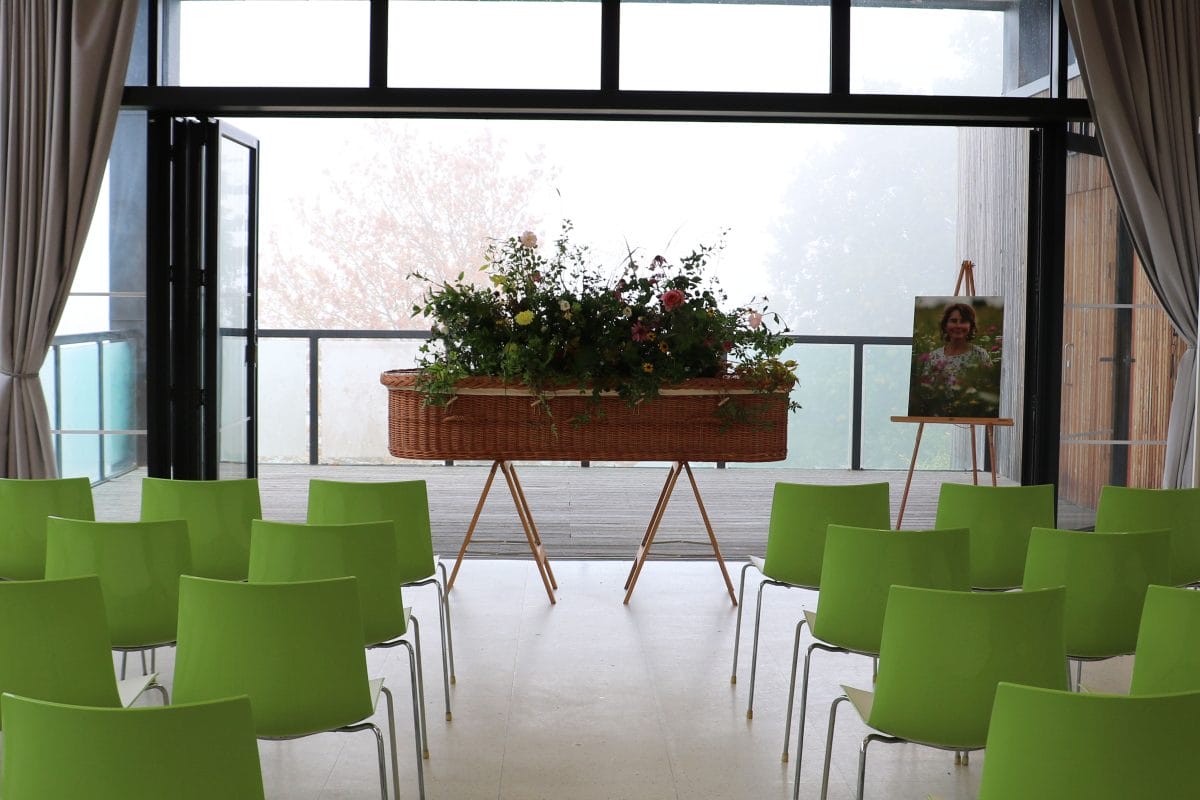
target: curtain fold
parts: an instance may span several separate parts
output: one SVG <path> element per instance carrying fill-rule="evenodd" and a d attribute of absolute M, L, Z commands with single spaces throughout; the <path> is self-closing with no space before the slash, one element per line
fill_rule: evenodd
<path fill-rule="evenodd" d="M 1072 35 L 1084 84 L 1117 195 L 1148 278 L 1174 326 L 1190 346 L 1176 378 L 1168 434 L 1168 452 L 1162 482 L 1164 488 L 1194 485 L 1194 422 L 1197 392 L 1195 358 L 1200 260 L 1200 177 L 1197 152 L 1197 125 L 1200 120 L 1200 4 L 1190 0 L 1063 0 L 1063 9 Z"/>
<path fill-rule="evenodd" d="M 37 478 L 55 476 L 56 468 L 49 420 L 39 373 L 63 310 L 97 201 L 119 109 L 137 15 L 137 0 L 105 0 L 101 2 L 62 0 L 4 0 L 0 5 L 0 288 L 0 477 Z"/>

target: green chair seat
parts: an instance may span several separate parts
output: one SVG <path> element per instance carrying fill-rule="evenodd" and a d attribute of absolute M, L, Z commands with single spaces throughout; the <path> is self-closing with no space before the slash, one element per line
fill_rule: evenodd
<path fill-rule="evenodd" d="M 1200 582 L 1200 488 L 1154 489 L 1113 486 L 1102 486 L 1094 525 L 1096 531 L 1132 531 L 1166 529 L 1171 530 L 1172 564 L 1171 583 L 1180 587 Z"/>
<path fill-rule="evenodd" d="M 1200 768 L 1195 757 L 1200 750 L 1200 692 L 1162 695 L 1128 696 L 1067 692 L 1003 682 L 998 687 L 988 735 L 979 800 L 1063 800 L 1069 798 L 1092 800 L 1128 800 L 1132 798 L 1200 798 Z"/>
<path fill-rule="evenodd" d="M 1031 532 L 1022 588 L 1030 590 L 1061 586 L 1066 588 L 1064 617 L 1066 648 L 1069 657 L 1080 661 L 1100 659 L 1134 653 L 1147 587 L 1153 583 L 1165 583 L 1170 581 L 1170 534 L 1167 530 L 1124 533 L 1086 532 L 1035 527 Z"/>
<path fill-rule="evenodd" d="M 377 694 L 368 677 L 357 579 L 352 577 L 295 583 L 249 583 L 182 576 L 180 590 L 180 607 L 174 681 L 175 702 L 187 704 L 246 694 L 250 698 L 256 734 L 262 738 L 294 738 L 327 731 L 373 730 L 376 734 L 381 796 L 387 798 L 387 775 L 382 732 L 368 719 L 374 715 Z M 388 688 L 380 686 L 387 703 L 394 797 L 399 795 L 393 700 Z"/>
<path fill-rule="evenodd" d="M 1141 617 L 1131 678 L 1130 694 L 1163 694 L 1200 691 L 1200 591 L 1156 585 L 1147 588 Z"/>
<path fill-rule="evenodd" d="M 890 527 L 890 485 L 885 482 L 850 485 L 825 485 L 776 482 L 773 493 L 765 556 L 761 561 L 753 556 L 741 569 L 734 640 L 731 683 L 736 683 L 746 575 L 750 568 L 757 568 L 762 575 L 756 598 L 755 624 L 752 640 L 751 674 L 746 713 L 748 718 L 752 718 L 755 687 L 763 589 L 767 586 L 819 590 L 827 526 L 834 524 L 885 529 Z"/>
<path fill-rule="evenodd" d="M 252 524 L 249 577 L 250 583 L 281 583 L 356 576 L 364 629 L 364 642 L 367 648 L 403 646 L 408 652 L 410 676 L 420 703 L 414 707 L 414 735 L 421 747 L 421 755 L 428 759 L 428 739 L 426 728 L 420 641 L 418 621 L 403 604 L 392 524 L 387 521 L 345 524 L 309 524 L 256 520 Z M 423 768 L 418 757 L 418 777 L 423 776 Z M 412 643 L 400 638 L 407 635 L 412 638 Z"/>
<path fill-rule="evenodd" d="M 85 577 L 45 580 L 0 582 L 0 691 L 36 699 L 78 705 L 118 708 L 133 702 L 146 688 L 155 688 L 167 700 L 165 689 L 158 685 L 154 674 L 118 683 L 115 676 L 100 579 L 91 574 Z"/>
<path fill-rule="evenodd" d="M 821 797 L 827 794 L 838 704 L 852 700 L 852 706 L 863 713 L 862 721 L 874 731 L 866 736 L 860 749 L 857 798 L 863 797 L 868 746 L 875 741 L 920 743 L 950 750 L 965 751 L 981 749 L 985 745 L 997 685 L 1002 681 L 1066 690 L 1068 681 L 1063 614 L 1066 592 L 1062 587 L 1026 592 L 958 592 L 893 585 L 890 590 L 880 647 L 878 678 L 873 692 L 849 689 L 833 701 L 829 717 Z"/>
<path fill-rule="evenodd" d="M 0 479 L 0 577 L 12 580 L 37 580 L 45 577 L 46 539 L 46 521 L 49 515 L 94 521 L 94 507 L 91 486 L 88 478 L 63 478 L 59 479 Z"/>
<path fill-rule="evenodd" d="M 796 775 L 798 781 L 801 771 L 811 658 L 814 650 L 878 656 L 890 586 L 899 585 L 959 591 L 970 590 L 969 559 L 969 533 L 966 528 L 918 531 L 863 528 L 830 524 L 827 532 L 821 576 L 821 587 L 816 614 L 805 611 L 805 618 L 796 624 L 782 760 L 788 761 L 789 739 L 801 633 L 806 624 L 815 640 L 806 651 L 801 689 Z"/>
<path fill-rule="evenodd" d="M 143 478 L 140 519 L 146 521 L 183 519 L 187 521 L 191 549 L 192 575 L 228 580 L 245 580 L 248 568 L 251 521 L 262 517 L 259 487 L 256 479 L 198 480 L 148 478 Z"/>
<path fill-rule="evenodd" d="M 249 701 L 243 697 L 196 704 L 128 709 L 100 708 L 40 701 L 5 693 L 0 701 L 5 722 L 3 792 L 7 800 L 67 800 L 78 797 L 93 800 L 127 800 L 131 798 L 169 797 L 178 800 L 207 800 L 214 797 L 253 800 L 264 797 L 259 757 Z"/>
<path fill-rule="evenodd" d="M 1029 535 L 1033 527 L 1054 528 L 1056 519 L 1054 489 L 1052 484 L 1025 486 L 999 486 L 943 483 L 940 489 L 935 520 L 935 528 L 968 528 L 971 532 L 971 557 L 972 587 L 980 589 L 1005 590 L 1021 587 Z"/>

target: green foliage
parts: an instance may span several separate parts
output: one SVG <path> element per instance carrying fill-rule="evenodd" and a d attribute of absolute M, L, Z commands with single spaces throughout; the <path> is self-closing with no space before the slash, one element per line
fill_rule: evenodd
<path fill-rule="evenodd" d="M 661 388 L 692 378 L 742 377 L 766 393 L 787 390 L 794 382 L 795 363 L 778 359 L 788 344 L 782 321 L 761 302 L 725 312 L 720 306 L 727 296 L 705 272 L 709 259 L 721 246 L 702 245 L 675 265 L 658 255 L 643 266 L 631 251 L 615 284 L 606 281 L 591 264 L 588 248 L 570 243 L 571 224 L 568 220 L 547 256 L 538 250 L 536 237 L 528 232 L 490 245 L 482 269 L 489 279 L 482 287 L 460 277 L 433 285 L 414 311 L 433 320 L 431 341 L 422 347 L 420 386 L 429 402 L 446 402 L 459 378 L 488 375 L 527 386 L 537 394 L 574 386 L 598 399 L 602 392 L 615 393 L 632 405 L 658 395 Z"/>

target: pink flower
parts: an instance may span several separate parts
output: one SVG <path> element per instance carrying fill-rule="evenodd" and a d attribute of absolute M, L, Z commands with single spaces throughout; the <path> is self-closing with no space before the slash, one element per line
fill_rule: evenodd
<path fill-rule="evenodd" d="M 632 339 L 637 342 L 648 341 L 651 333 L 647 327 L 646 327 L 640 320 L 633 325 L 631 333 Z"/>
<path fill-rule="evenodd" d="M 685 301 L 685 294 L 681 291 L 676 289 L 672 289 L 665 292 L 661 295 L 660 300 L 665 310 L 671 311 L 682 305 Z"/>
<path fill-rule="evenodd" d="M 931 353 L 924 353 L 920 355 L 919 360 L 923 362 L 928 362 L 932 357 Z"/>
<path fill-rule="evenodd" d="M 748 316 L 748 324 L 750 328 L 757 329 L 761 326 L 763 317 L 761 313 L 756 311 L 751 311 Z"/>

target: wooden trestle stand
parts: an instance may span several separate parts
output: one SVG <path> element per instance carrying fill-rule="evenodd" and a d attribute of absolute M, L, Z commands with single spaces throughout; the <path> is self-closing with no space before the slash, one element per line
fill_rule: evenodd
<path fill-rule="evenodd" d="M 474 532 L 497 471 L 501 471 L 506 480 L 535 562 L 551 603 L 556 603 L 555 591 L 558 587 L 527 500 L 512 462 L 503 458 L 493 462 L 447 584 L 447 592 L 451 589 Z M 733 586 L 689 462 L 680 460 L 673 462 L 624 586 L 626 592 L 623 603 L 628 604 L 678 479 L 683 472 L 687 473 L 717 563 L 721 571 L 732 603 L 737 604 Z"/>
<path fill-rule="evenodd" d="M 974 485 L 978 485 L 978 465 L 976 441 L 976 426 L 984 426 L 988 451 L 991 455 L 991 478 L 992 486 L 997 486 L 997 475 L 995 453 L 995 427 L 1011 427 L 1015 422 L 1010 418 L 966 417 L 890 416 L 891 422 L 918 423 L 914 446 L 902 496 L 896 524 L 897 529 L 901 528 L 912 479 L 925 424 L 947 424 L 968 425 L 970 429 L 972 468 L 972 480 Z M 966 259 L 960 266 L 954 289 L 954 296 L 959 296 L 965 291 L 967 295 L 974 295 L 976 290 L 973 274 L 974 263 Z"/>

